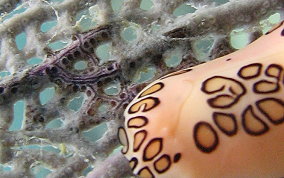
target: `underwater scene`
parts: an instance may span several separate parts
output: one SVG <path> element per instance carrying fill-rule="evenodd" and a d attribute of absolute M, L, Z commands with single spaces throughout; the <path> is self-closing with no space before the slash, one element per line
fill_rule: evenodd
<path fill-rule="evenodd" d="M 284 2 L 280 0 L 163 0 L 1 0 L 0 5 L 0 173 L 0 178 L 14 178 L 18 177 L 37 178 L 70 178 L 85 177 L 89 178 L 138 177 L 175 177 L 193 178 L 214 177 L 284 177 L 284 53 Z"/>

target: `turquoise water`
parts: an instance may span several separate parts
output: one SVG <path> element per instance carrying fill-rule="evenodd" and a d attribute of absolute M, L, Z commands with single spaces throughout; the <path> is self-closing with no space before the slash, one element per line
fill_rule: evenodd
<path fill-rule="evenodd" d="M 12 131 L 17 131 L 21 129 L 23 123 L 26 103 L 24 100 L 18 100 L 14 105 L 14 118 L 9 130 Z M 248 38 L 246 31 L 242 29 L 237 29 L 231 33 L 231 40 L 232 46 L 238 49 L 245 47 L 248 42 L 247 38 Z M 94 142 L 99 139 L 107 128 L 107 124 L 103 123 L 89 130 L 82 133 L 84 139 Z M 89 16 L 89 12 L 85 10 L 79 13 L 76 17 L 78 24 L 83 31 L 85 31 L 95 27 L 96 23 Z M 121 32 L 122 38 L 128 43 L 134 42 L 137 37 L 137 27 L 135 24 L 131 24 Z M 111 59 L 111 45 L 109 42 L 98 47 L 96 51 L 97 55 L 104 61 Z M 55 87 L 50 87 L 43 90 L 40 94 L 40 101 L 41 105 L 45 105 L 55 95 Z M 155 75 L 155 69 L 151 66 L 147 66 L 140 74 L 136 76 L 137 83 L 142 82 Z M 84 100 L 84 95 L 80 94 L 71 100 L 68 105 L 69 111 L 75 112 L 79 110 Z M 196 9 L 186 4 L 183 4 L 174 11 L 174 16 L 179 16 L 194 12 Z M 44 177 L 52 171 L 41 165 L 39 165 L 32 168 L 32 170 L 36 175 L 37 178 Z M 181 60 L 181 54 L 177 52 L 168 56 L 168 57 L 165 61 L 167 65 L 173 67 L 177 65 L 176 62 Z M 26 33 L 22 32 L 16 36 L 15 41 L 18 49 L 21 50 L 26 46 Z M 59 153 L 60 149 L 50 146 L 37 146 L 33 145 L 20 148 L 18 149 L 43 149 Z M 55 19 L 44 23 L 40 27 L 41 32 L 48 32 L 52 27 L 56 26 L 57 22 Z M 57 118 L 47 124 L 46 128 L 55 129 L 60 127 L 64 124 L 61 118 Z M 68 43 L 61 41 L 57 41 L 47 45 L 54 51 L 64 48 Z M 211 41 L 206 41 L 198 47 L 200 50 L 200 58 L 206 57 L 206 51 L 211 46 L 207 46 Z M 24 12 L 27 9 L 21 6 L 3 18 L 0 23 L 14 16 L 15 14 Z M 123 4 L 123 0 L 112 0 L 111 4 L 116 14 Z M 140 8 L 144 10 L 150 10 L 153 4 L 151 0 L 142 0 Z M 27 65 L 33 65 L 42 63 L 43 59 L 38 57 L 34 57 L 27 60 Z M 280 21 L 280 14 L 277 13 L 269 17 L 268 21 L 275 24 Z M 87 67 L 84 61 L 80 61 L 73 66 L 78 70 L 83 70 Z M 0 170 L 9 171 L 12 169 L 10 165 L 0 165 Z M 266 20 L 262 23 L 264 32 L 269 30 L 269 26 Z M 6 76 L 10 75 L 10 73 L 6 71 L 0 71 L 0 79 Z M 117 89 L 110 88 L 108 93 L 116 93 Z M 93 168 L 88 167 L 85 171 L 85 174 Z M 228 2 L 225 0 L 220 0 L 217 2 L 221 3 Z M 60 2 L 63 0 L 54 0 L 51 2 Z"/>

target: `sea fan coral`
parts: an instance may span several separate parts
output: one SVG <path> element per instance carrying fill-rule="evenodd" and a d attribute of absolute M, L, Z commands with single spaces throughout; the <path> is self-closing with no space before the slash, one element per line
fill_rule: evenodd
<path fill-rule="evenodd" d="M 175 1 L 165 0 L 152 0 L 148 5 L 145 0 L 1 0 L 0 5 L 1 20 L 0 29 L 0 68 L 2 77 L 0 83 L 0 113 L 1 117 L 0 128 L 1 136 L 0 149 L 1 177 L 77 177 L 81 176 L 98 177 L 119 177 L 132 175 L 127 161 L 121 154 L 117 134 L 117 128 L 124 122 L 123 111 L 138 92 L 148 83 L 172 71 L 198 64 L 232 52 L 238 48 L 242 47 L 256 39 L 283 18 L 284 1 L 278 0 L 222 0 L 217 1 L 209 0 L 179 0 Z M 233 42 L 236 35 L 245 36 L 242 46 Z M 47 97 L 46 93 L 50 93 L 51 97 Z M 17 113 L 20 107 L 22 111 Z"/>

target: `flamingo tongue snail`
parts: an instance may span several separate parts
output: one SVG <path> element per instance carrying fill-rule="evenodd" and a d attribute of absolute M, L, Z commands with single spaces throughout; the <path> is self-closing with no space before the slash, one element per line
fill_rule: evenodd
<path fill-rule="evenodd" d="M 153 177 L 167 177 L 171 178 L 175 176 L 188 178 L 209 177 L 263 177 L 279 178 L 284 176 L 284 27 L 283 22 L 263 36 L 249 45 L 245 48 L 201 65 L 185 69 L 166 75 L 155 81 L 142 90 L 127 107 L 124 114 L 125 118 L 124 127 L 119 128 L 118 135 L 120 141 L 123 146 L 122 152 L 127 158 L 134 173 L 144 178 Z"/>

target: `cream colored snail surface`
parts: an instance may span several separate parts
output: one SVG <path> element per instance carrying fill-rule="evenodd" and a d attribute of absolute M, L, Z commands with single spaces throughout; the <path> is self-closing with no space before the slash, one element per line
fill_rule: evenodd
<path fill-rule="evenodd" d="M 250 177 L 264 177 L 277 178 L 284 177 L 284 27 L 283 22 L 262 37 L 243 49 L 201 65 L 172 73 L 161 78 L 149 85 L 138 94 L 125 110 L 125 125 L 119 129 L 118 136 L 123 147 L 122 151 L 128 159 L 134 173 L 142 177 L 180 177 L 190 178 L 207 177 Z"/>

